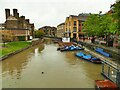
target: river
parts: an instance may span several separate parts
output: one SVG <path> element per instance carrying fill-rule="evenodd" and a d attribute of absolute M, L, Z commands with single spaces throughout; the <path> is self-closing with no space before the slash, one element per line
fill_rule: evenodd
<path fill-rule="evenodd" d="M 98 79 L 104 79 L 104 78 L 101 74 L 101 65 L 99 64 L 94 64 L 84 60 L 75 57 L 75 52 L 63 52 L 57 51 L 57 49 L 58 45 L 53 43 L 51 40 L 52 39 L 46 39 L 44 43 L 39 45 L 34 46 L 9 58 L 6 59 L 1 62 L 0 63 L 2 63 L 2 75 L 1 73 L 2 79 L 2 87 L 5 88 L 94 88 L 95 83 L 94 81 Z M 43 75 L 42 73 L 43 71 Z"/>

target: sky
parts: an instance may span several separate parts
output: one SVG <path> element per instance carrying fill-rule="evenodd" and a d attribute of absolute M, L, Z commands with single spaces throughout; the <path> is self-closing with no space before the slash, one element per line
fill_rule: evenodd
<path fill-rule="evenodd" d="M 35 24 L 35 28 L 37 29 L 44 26 L 55 26 L 55 27 L 61 23 L 65 22 L 66 17 L 68 17 L 70 15 L 77 15 L 81 13 L 99 13 L 99 11 L 102 11 L 103 14 L 110 10 L 111 3 L 112 4 L 114 4 L 116 0 L 0 0 L 0 23 L 4 23 L 5 21 L 5 9 L 8 8 L 11 10 L 11 14 L 13 13 L 13 9 L 15 8 L 18 9 L 18 12 L 20 16 L 24 15 L 26 19 L 30 19 L 30 23 L 34 23 Z"/>

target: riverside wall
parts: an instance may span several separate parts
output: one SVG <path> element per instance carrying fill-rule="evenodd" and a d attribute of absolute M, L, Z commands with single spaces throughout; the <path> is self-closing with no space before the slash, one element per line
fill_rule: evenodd
<path fill-rule="evenodd" d="M 19 50 L 17 50 L 8 54 L 4 56 L 0 57 L 0 61 L 5 60 L 5 59 L 10 57 L 25 50 L 35 45 L 41 44 L 44 40 L 45 39 L 35 39 L 29 42 L 32 42 L 31 45 L 28 46 Z"/>

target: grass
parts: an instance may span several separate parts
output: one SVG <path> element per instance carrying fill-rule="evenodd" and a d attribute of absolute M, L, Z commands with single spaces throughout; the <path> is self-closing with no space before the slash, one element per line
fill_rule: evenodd
<path fill-rule="evenodd" d="M 16 42 L 10 42 L 5 45 L 5 47 L 2 47 L 1 51 L 2 49 L 2 53 L 0 53 L 0 57 L 3 56 L 4 56 L 13 52 L 19 50 L 28 46 L 32 43 L 30 42 L 23 41 L 20 41 Z"/>

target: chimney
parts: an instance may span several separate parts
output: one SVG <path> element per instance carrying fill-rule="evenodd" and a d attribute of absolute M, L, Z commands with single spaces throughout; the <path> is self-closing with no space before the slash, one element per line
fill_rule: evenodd
<path fill-rule="evenodd" d="M 19 15 L 18 17 L 17 9 L 13 9 L 13 16 L 17 18 L 18 20 Z"/>
<path fill-rule="evenodd" d="M 10 15 L 10 9 L 5 9 L 6 20 Z"/>
<path fill-rule="evenodd" d="M 29 19 L 26 19 L 26 21 L 29 25 Z"/>
<path fill-rule="evenodd" d="M 19 13 L 17 13 L 17 18 L 19 18 Z"/>

